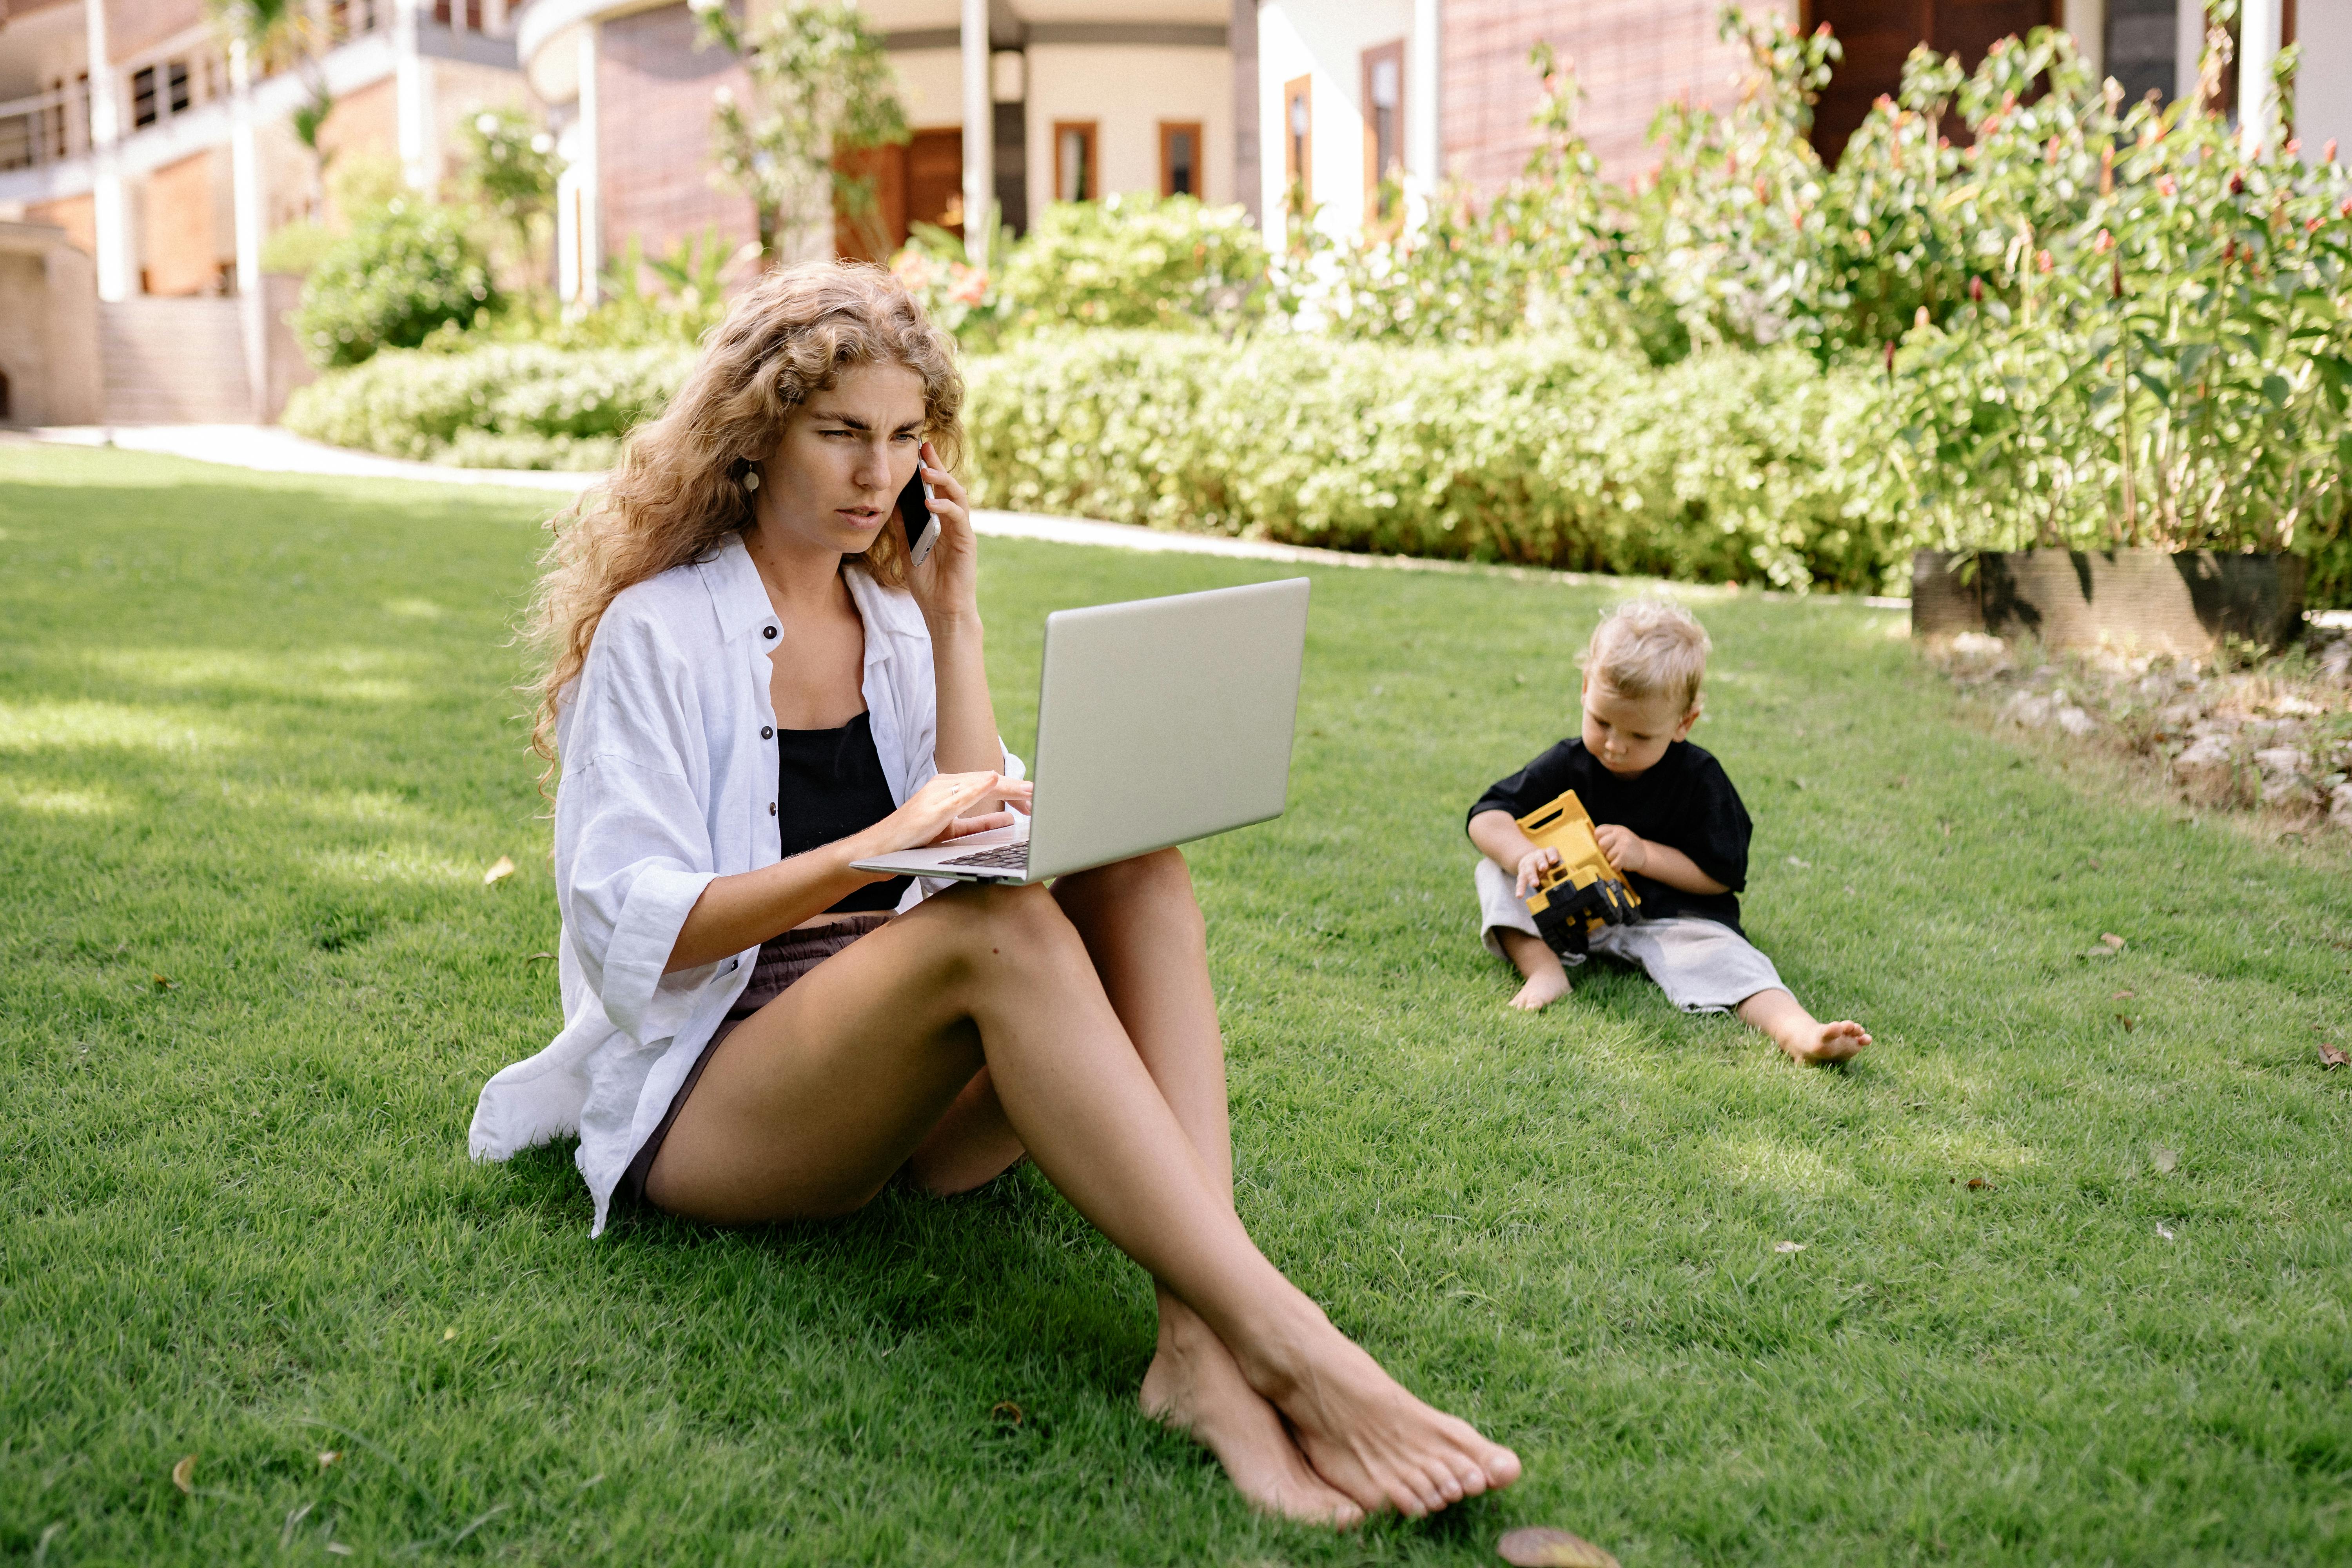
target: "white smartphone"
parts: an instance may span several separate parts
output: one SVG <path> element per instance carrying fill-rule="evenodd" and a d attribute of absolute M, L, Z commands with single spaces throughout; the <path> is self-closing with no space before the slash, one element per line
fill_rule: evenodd
<path fill-rule="evenodd" d="M 928 504 L 932 493 L 919 469 L 898 497 L 898 511 L 911 563 L 919 566 L 927 557 L 936 542 L 940 527 L 939 518 L 929 510 Z"/>

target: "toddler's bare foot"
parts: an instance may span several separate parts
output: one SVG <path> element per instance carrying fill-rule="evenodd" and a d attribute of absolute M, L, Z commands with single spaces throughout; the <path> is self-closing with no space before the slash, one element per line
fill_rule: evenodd
<path fill-rule="evenodd" d="M 1508 1005 L 1516 1009 L 1535 1012 L 1570 994 L 1572 988 L 1567 975 L 1556 966 L 1550 973 L 1538 973 L 1527 979 L 1523 986 L 1510 1000 Z"/>
<path fill-rule="evenodd" d="M 1432 1408 L 1414 1398 L 1308 1304 L 1314 1318 L 1302 1325 L 1281 1365 L 1252 1380 L 1287 1417 L 1307 1458 L 1321 1476 L 1368 1510 L 1392 1508 L 1411 1518 L 1434 1512 L 1454 1502 L 1511 1484 L 1521 1473 L 1520 1460 L 1510 1450 L 1486 1439 L 1466 1422 Z"/>
<path fill-rule="evenodd" d="M 1843 1020 L 1798 1029 L 1784 1037 L 1776 1036 L 1776 1042 L 1792 1059 L 1804 1064 L 1822 1064 L 1848 1060 L 1872 1043 L 1870 1035 L 1857 1022 Z"/>
<path fill-rule="evenodd" d="M 1824 1024 L 1813 1018 L 1786 989 L 1773 988 L 1755 994 L 1741 1003 L 1737 1012 L 1743 1021 L 1769 1036 L 1792 1060 L 1811 1066 L 1848 1060 L 1872 1043 L 1870 1035 L 1856 1022 L 1845 1020 Z"/>
<path fill-rule="evenodd" d="M 1318 1475 L 1286 1429 L 1280 1414 L 1248 1384 L 1228 1349 L 1197 1316 L 1164 1297 L 1159 1349 L 1143 1380 L 1138 1401 L 1145 1414 L 1189 1435 L 1212 1451 L 1239 1491 L 1258 1510 L 1297 1521 L 1348 1527 L 1361 1521 L 1363 1510 Z"/>

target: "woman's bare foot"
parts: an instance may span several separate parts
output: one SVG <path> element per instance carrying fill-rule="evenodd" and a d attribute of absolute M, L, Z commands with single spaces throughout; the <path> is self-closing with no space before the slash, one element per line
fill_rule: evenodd
<path fill-rule="evenodd" d="M 1250 1382 L 1279 1408 L 1297 1435 L 1297 1445 L 1321 1477 L 1370 1512 L 1389 1508 L 1413 1518 L 1514 1482 L 1522 1469 L 1512 1451 L 1486 1439 L 1467 1423 L 1424 1405 L 1391 1378 L 1368 1353 L 1339 1332 L 1301 1295 L 1301 1312 L 1277 1365 L 1264 1368 Z"/>
<path fill-rule="evenodd" d="M 1813 1018 L 1788 991 L 1773 989 L 1753 994 L 1739 1005 L 1738 1016 L 1768 1036 L 1793 1060 L 1811 1066 L 1848 1060 L 1872 1043 L 1870 1034 L 1857 1022 L 1843 1020 L 1824 1024 Z"/>
<path fill-rule="evenodd" d="M 1363 1509 L 1317 1474 L 1288 1433 L 1277 1410 L 1250 1386 L 1228 1349 L 1197 1316 L 1163 1294 L 1159 1349 L 1141 1384 L 1138 1401 L 1146 1415 L 1190 1436 L 1212 1451 L 1239 1491 L 1258 1510 L 1299 1521 L 1349 1527 L 1362 1521 Z"/>

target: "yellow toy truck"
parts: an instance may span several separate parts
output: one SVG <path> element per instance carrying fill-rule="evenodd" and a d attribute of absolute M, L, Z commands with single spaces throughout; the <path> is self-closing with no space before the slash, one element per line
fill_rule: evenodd
<path fill-rule="evenodd" d="M 1634 923 L 1642 919 L 1639 897 L 1599 847 L 1591 817 L 1572 789 L 1517 820 L 1518 826 L 1536 845 L 1556 850 L 1559 858 L 1526 900 L 1546 944 L 1562 954 L 1585 953 L 1591 935 L 1608 925 Z"/>

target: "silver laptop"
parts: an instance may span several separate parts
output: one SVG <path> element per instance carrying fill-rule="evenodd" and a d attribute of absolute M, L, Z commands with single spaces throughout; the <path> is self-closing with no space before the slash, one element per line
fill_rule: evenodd
<path fill-rule="evenodd" d="M 1285 809 L 1310 584 L 1297 579 L 1057 612 L 1046 617 L 1032 816 L 1013 826 L 856 862 L 857 869 L 977 881 L 1027 884 L 1279 816 Z"/>

